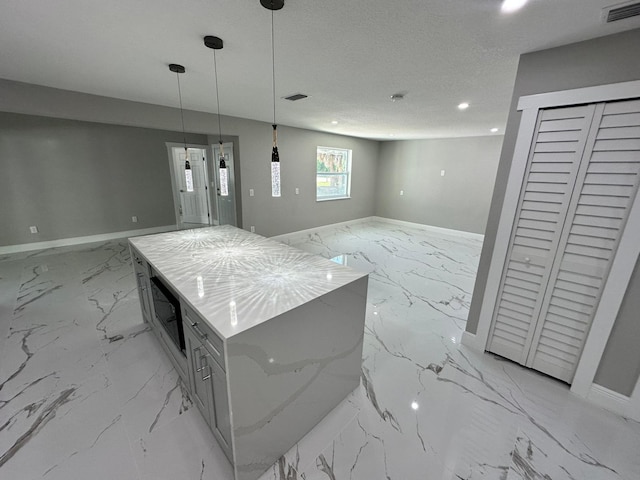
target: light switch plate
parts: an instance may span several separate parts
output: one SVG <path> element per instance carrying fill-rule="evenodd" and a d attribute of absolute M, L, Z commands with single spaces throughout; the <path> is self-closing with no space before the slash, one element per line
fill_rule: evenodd
<path fill-rule="evenodd" d="M 252 198 L 254 195 L 254 189 L 249 189 L 249 194 Z"/>
<path fill-rule="evenodd" d="M 30 226 L 29 229 L 30 227 L 30 232 L 33 234 L 39 233 L 38 232 L 37 226 Z"/>
<path fill-rule="evenodd" d="M 404 194 L 404 190 L 400 190 L 400 196 L 403 196 Z"/>
<path fill-rule="evenodd" d="M 445 176 L 445 170 L 441 170 L 440 174 L 441 176 Z"/>
<path fill-rule="evenodd" d="M 299 189 L 297 186 L 295 189 L 295 194 L 298 195 L 299 195 Z"/>

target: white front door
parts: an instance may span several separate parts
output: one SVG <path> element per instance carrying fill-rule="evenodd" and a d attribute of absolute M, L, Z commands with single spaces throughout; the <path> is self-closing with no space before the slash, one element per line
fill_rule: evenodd
<path fill-rule="evenodd" d="M 184 148 L 173 147 L 173 158 L 174 176 L 176 184 L 179 204 L 180 222 L 188 227 L 188 224 L 209 224 L 208 192 L 207 187 L 205 156 L 205 149 L 189 148 L 187 150 L 188 159 L 185 153 Z M 190 169 L 187 169 L 186 161 L 188 160 Z"/>
<path fill-rule="evenodd" d="M 224 143 L 223 146 L 224 157 L 227 170 L 227 191 L 221 188 L 220 170 L 219 166 L 220 162 L 220 145 L 213 145 L 214 159 L 214 169 L 216 178 L 217 192 L 218 220 L 220 225 L 230 225 L 237 226 L 236 215 L 235 188 L 235 173 L 233 157 L 233 143 Z"/>

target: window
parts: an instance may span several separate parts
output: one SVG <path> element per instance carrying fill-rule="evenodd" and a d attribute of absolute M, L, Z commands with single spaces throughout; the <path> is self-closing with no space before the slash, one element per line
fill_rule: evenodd
<path fill-rule="evenodd" d="M 321 147 L 317 147 L 317 173 L 316 177 L 317 197 L 317 201 L 326 200 L 350 198 L 351 168 L 351 150 L 334 148 Z"/>

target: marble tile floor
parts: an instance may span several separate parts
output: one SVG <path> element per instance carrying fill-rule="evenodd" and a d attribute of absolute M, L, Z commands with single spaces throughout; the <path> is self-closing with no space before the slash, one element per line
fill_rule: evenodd
<path fill-rule="evenodd" d="M 261 480 L 564 479 L 636 479 L 640 478 L 640 425 L 593 406 L 573 396 L 566 385 L 491 355 L 479 354 L 459 345 L 471 297 L 481 246 L 480 238 L 374 222 L 325 229 L 316 234 L 290 235 L 285 242 L 370 273 L 362 384 L 263 476 Z M 142 320 L 126 240 L 0 256 L 0 479 L 204 479 L 231 480 L 233 472 L 160 346 Z"/>

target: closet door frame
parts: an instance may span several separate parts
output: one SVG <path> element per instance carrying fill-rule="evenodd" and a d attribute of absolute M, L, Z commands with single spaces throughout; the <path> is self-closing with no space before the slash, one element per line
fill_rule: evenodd
<path fill-rule="evenodd" d="M 476 335 L 464 331 L 463 344 L 484 352 L 487 346 L 494 312 L 518 204 L 539 111 L 546 108 L 620 100 L 640 97 L 640 80 L 621 83 L 524 96 L 519 99 L 517 110 L 522 112 L 520 124 L 500 217 L 484 295 Z M 594 378 L 640 252 L 640 242 L 635 241 L 640 235 L 640 194 L 635 198 L 606 283 L 579 361 L 571 387 L 573 393 L 587 398 L 592 388 Z M 640 378 L 630 400 L 631 405 L 640 405 Z"/>

